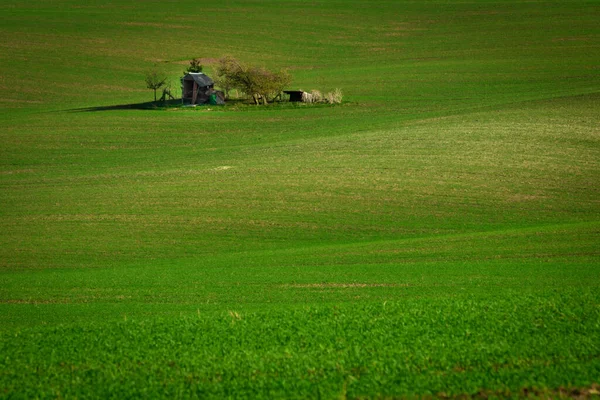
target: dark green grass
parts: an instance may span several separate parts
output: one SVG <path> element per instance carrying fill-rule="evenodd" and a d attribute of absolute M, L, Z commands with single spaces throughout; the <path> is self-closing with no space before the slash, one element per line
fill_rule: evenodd
<path fill-rule="evenodd" d="M 80 4 L 76 2 L 1 3 L 0 102 L 0 397 L 94 397 L 369 398 L 436 394 L 524 396 L 524 389 L 557 395 L 559 387 L 582 388 L 600 382 L 599 359 L 600 138 L 599 5 L 594 1 L 548 2 L 358 1 L 337 2 L 249 1 L 209 2 Z M 345 103 L 331 108 L 293 106 L 204 108 L 196 110 L 141 109 L 153 96 L 143 85 L 143 72 L 157 62 L 176 79 L 193 56 L 212 60 L 227 54 L 275 68 L 290 67 L 296 89 L 343 90 Z"/>
<path fill-rule="evenodd" d="M 2 382 L 7 394 L 17 392 L 26 397 L 107 397 L 290 398 L 356 398 L 364 396 L 469 395 L 490 391 L 506 396 L 520 394 L 522 388 L 537 389 L 560 383 L 565 387 L 582 387 L 597 379 L 600 369 L 598 354 L 599 319 L 598 292 L 560 290 L 534 296 L 508 291 L 509 295 L 482 301 L 464 296 L 448 299 L 420 299 L 336 307 L 311 306 L 300 310 L 251 313 L 228 312 L 210 316 L 202 315 L 172 320 L 146 320 L 73 327 L 28 330 L 2 336 Z"/>

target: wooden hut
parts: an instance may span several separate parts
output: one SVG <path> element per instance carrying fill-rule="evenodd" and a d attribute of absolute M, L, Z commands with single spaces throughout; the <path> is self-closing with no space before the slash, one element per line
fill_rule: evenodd
<path fill-rule="evenodd" d="M 214 83 L 212 79 L 203 73 L 194 73 L 190 72 L 181 78 L 182 88 L 182 100 L 191 104 L 204 104 L 209 102 L 210 96 L 214 91 Z"/>

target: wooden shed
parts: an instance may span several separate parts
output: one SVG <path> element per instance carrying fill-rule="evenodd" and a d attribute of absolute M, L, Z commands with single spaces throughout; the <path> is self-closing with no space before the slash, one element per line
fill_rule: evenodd
<path fill-rule="evenodd" d="M 181 78 L 182 88 L 182 98 L 184 102 L 188 102 L 191 104 L 204 104 L 209 102 L 210 95 L 214 92 L 214 83 L 212 79 L 203 73 L 194 73 L 190 72 Z"/>

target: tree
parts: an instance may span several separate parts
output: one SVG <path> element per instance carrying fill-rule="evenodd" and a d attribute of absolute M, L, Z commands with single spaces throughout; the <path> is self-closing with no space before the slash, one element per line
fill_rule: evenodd
<path fill-rule="evenodd" d="M 157 100 L 156 95 L 156 91 L 162 87 L 166 84 L 168 78 L 165 73 L 160 71 L 156 68 L 154 68 L 146 73 L 145 81 L 148 89 L 154 90 L 154 102 L 158 101 Z"/>
<path fill-rule="evenodd" d="M 191 60 L 190 59 L 190 64 L 187 69 L 183 74 L 191 72 L 194 73 L 199 73 L 203 71 L 203 67 L 200 60 L 201 59 L 195 58 Z"/>
<path fill-rule="evenodd" d="M 285 70 L 281 70 L 277 72 L 273 72 L 261 67 L 254 67 L 250 69 L 250 75 L 253 82 L 253 86 L 254 92 L 259 95 L 259 99 L 263 99 L 263 104 L 267 104 L 270 98 L 272 99 L 282 92 L 284 88 L 291 83 L 291 75 Z M 255 101 L 258 104 L 257 98 Z"/>
<path fill-rule="evenodd" d="M 227 94 L 229 90 L 235 88 L 253 98 L 254 102 L 258 105 L 261 101 L 266 104 L 280 93 L 291 81 L 291 75 L 285 70 L 274 72 L 262 67 L 248 65 L 240 62 L 232 57 L 225 57 L 220 60 L 216 69 L 217 77 L 217 83 Z"/>
<path fill-rule="evenodd" d="M 216 75 L 214 80 L 216 85 L 224 91 L 226 98 L 229 98 L 229 91 L 236 87 L 234 77 L 235 71 L 241 68 L 238 61 L 231 57 L 227 56 L 220 59 L 217 66 L 215 71 Z"/>

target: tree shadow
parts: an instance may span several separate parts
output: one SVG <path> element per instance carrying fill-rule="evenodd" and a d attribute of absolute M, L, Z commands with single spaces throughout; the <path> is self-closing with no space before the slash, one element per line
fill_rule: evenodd
<path fill-rule="evenodd" d="M 148 102 L 105 106 L 89 107 L 78 108 L 66 110 L 68 112 L 97 112 L 104 111 L 127 110 L 151 110 L 167 108 L 181 107 L 182 103 L 181 99 L 174 99 L 176 100 L 156 101 L 157 102 L 152 101 Z"/>

